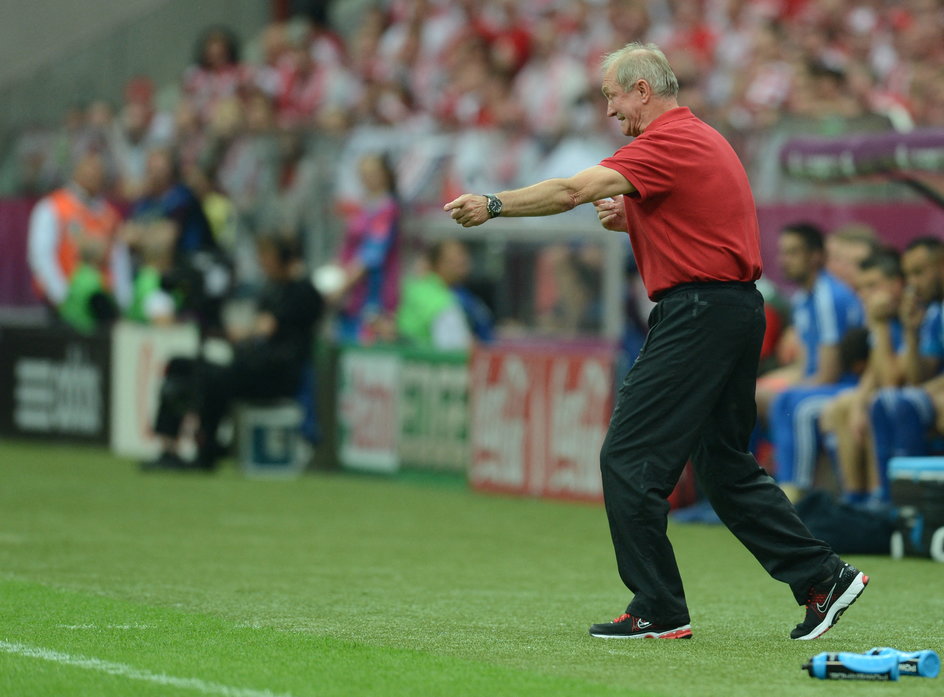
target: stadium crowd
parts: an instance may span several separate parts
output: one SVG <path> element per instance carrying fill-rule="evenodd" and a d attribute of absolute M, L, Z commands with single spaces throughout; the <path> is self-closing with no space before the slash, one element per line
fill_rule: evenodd
<path fill-rule="evenodd" d="M 385 131 L 374 141 L 396 151 L 398 167 L 421 179 L 422 161 L 446 159 L 444 183 L 465 190 L 532 180 L 551 164 L 547 157 L 567 144 L 569 136 L 615 138 L 599 105 L 599 58 L 627 41 L 654 41 L 664 48 L 681 80 L 680 100 L 738 144 L 745 132 L 765 128 L 788 116 L 853 118 L 871 113 L 886 116 L 898 129 L 944 124 L 944 21 L 939 0 L 705 0 L 698 2 L 623 0 L 391 0 L 364 4 L 358 22 L 341 34 L 325 22 L 300 18 L 268 25 L 251 41 L 257 59 L 245 61 L 240 40 L 223 26 L 207 30 L 199 40 L 193 63 L 182 72 L 175 108 L 158 109 L 148 76 L 128 83 L 122 104 L 115 106 L 90 94 L 88 104 L 70 107 L 56 131 L 37 129 L 23 135 L 16 157 L 18 178 L 10 186 L 18 193 L 46 193 L 67 178 L 76 154 L 91 147 L 106 153 L 114 196 L 130 202 L 144 187 L 146 151 L 157 145 L 173 147 L 185 171 L 197 166 L 241 213 L 255 212 L 271 197 L 307 191 L 313 134 L 347 142 L 363 131 Z M 339 194 L 350 195 L 358 187 L 350 178 L 339 183 Z M 421 182 L 411 182 L 407 193 L 417 197 Z"/>
<path fill-rule="evenodd" d="M 255 238 L 275 232 L 299 241 L 309 262 L 336 261 L 343 280 L 325 299 L 337 309 L 337 337 L 351 341 L 407 335 L 426 343 L 441 333 L 434 312 L 463 308 L 480 338 L 492 334 L 481 308 L 460 289 L 468 264 L 464 249 L 436 249 L 429 256 L 429 267 L 406 292 L 415 315 L 398 315 L 403 219 L 435 209 L 459 191 L 500 191 L 598 162 L 622 143 L 606 116 L 599 90 L 600 56 L 630 41 L 654 41 L 664 48 L 681 82 L 679 101 L 728 137 L 750 165 L 753 137 L 792 117 L 825 134 L 866 116 L 902 131 L 944 123 L 944 7 L 939 0 L 572 0 L 393 0 L 364 4 L 353 27 L 331 27 L 330 13 L 270 23 L 251 41 L 253 60 L 226 26 L 208 28 L 197 40 L 193 62 L 183 68 L 174 106 L 161 103 L 148 75 L 128 82 L 120 106 L 94 97 L 67 110 L 58 128 L 24 131 L 11 157 L 9 194 L 43 196 L 31 222 L 30 261 L 40 290 L 65 321 L 85 331 L 123 311 L 139 321 L 167 321 L 185 311 L 216 322 L 215 297 L 261 283 Z M 922 409 L 924 430 L 933 427 L 933 398 L 913 397 L 943 359 L 932 347 L 936 311 L 921 312 L 929 327 L 918 329 L 916 303 L 932 308 L 941 301 L 940 248 L 926 244 L 935 281 L 917 281 L 906 250 L 904 269 L 895 254 L 869 239 L 852 261 L 829 249 L 821 232 L 802 227 L 780 237 L 784 272 L 805 294 L 794 306 L 795 345 L 807 363 L 761 380 L 758 398 L 785 482 L 806 490 L 818 455 L 819 416 L 825 409 L 829 446 L 852 433 L 854 442 L 839 445 L 850 498 L 888 498 L 879 460 L 901 450 L 891 415 Z M 56 217 L 81 219 L 90 236 L 70 250 L 53 240 Z M 835 307 L 832 318 L 816 315 L 828 303 L 810 299 L 826 285 L 852 309 Z M 862 359 L 841 330 L 863 325 L 871 331 Z M 888 378 L 887 364 L 900 351 L 909 356 L 908 369 Z M 885 441 L 863 454 L 869 428 Z M 907 320 L 898 324 L 896 307 L 908 303 Z M 859 277 L 874 270 L 874 285 L 864 287 Z M 458 271 L 441 270 L 453 253 Z M 820 278 L 834 265 L 828 284 Z"/>

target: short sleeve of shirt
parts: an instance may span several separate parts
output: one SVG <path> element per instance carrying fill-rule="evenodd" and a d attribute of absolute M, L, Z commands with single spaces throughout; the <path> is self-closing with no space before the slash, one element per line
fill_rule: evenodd
<path fill-rule="evenodd" d="M 816 315 L 816 322 L 819 329 L 819 343 L 823 345 L 834 345 L 838 344 L 842 334 L 843 314 L 840 298 L 834 294 L 828 285 L 824 284 L 823 290 L 818 289 L 814 296 L 814 311 Z"/>
<path fill-rule="evenodd" d="M 814 308 L 819 335 L 818 339 L 821 345 L 837 345 L 846 331 L 862 323 L 862 313 L 861 306 L 856 296 L 844 286 L 830 277 L 823 275 L 817 283 L 813 296 Z"/>
<path fill-rule="evenodd" d="M 665 147 L 660 147 L 657 136 L 648 137 L 644 134 L 621 148 L 612 156 L 601 161 L 601 165 L 619 172 L 634 186 L 638 193 L 638 200 L 644 200 L 670 191 L 674 186 L 675 168 L 671 157 L 667 157 Z"/>
<path fill-rule="evenodd" d="M 925 356 L 944 360 L 944 315 L 942 315 L 942 306 L 939 302 L 928 307 L 921 326 L 920 343 L 920 353 Z"/>

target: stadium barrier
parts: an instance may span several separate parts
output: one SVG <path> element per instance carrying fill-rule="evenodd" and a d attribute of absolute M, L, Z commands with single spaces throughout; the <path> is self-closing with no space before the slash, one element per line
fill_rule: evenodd
<path fill-rule="evenodd" d="M 199 349 L 199 334 L 195 325 L 183 324 L 164 327 L 148 326 L 120 321 L 111 332 L 112 362 L 112 378 L 111 401 L 114 407 L 112 415 L 110 444 L 113 452 L 119 456 L 137 459 L 149 459 L 159 454 L 160 444 L 152 429 L 165 368 L 168 361 L 175 356 L 195 356 Z"/>
<path fill-rule="evenodd" d="M 611 415 L 616 351 L 608 345 L 511 344 L 483 347 L 474 352 L 471 365 L 472 445 L 469 479 L 472 487 L 479 490 L 543 497 L 598 501 L 603 499 L 599 467 L 599 453 Z"/>
<path fill-rule="evenodd" d="M 0 414 L 0 435 L 7 437 L 107 445 L 109 441 L 112 406 L 110 398 L 112 347 L 108 336 L 84 336 L 60 327 L 4 326 L 0 328 Z"/>
<path fill-rule="evenodd" d="M 468 426 L 469 422 L 468 357 L 465 353 L 423 351 L 397 347 L 347 347 L 342 349 L 338 360 L 336 410 L 338 459 L 344 468 L 380 473 L 393 473 L 405 468 L 461 472 L 466 470 L 469 457 Z"/>

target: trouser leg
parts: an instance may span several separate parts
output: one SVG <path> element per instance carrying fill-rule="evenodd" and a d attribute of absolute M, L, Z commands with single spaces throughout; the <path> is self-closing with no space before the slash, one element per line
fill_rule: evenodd
<path fill-rule="evenodd" d="M 772 577 L 789 585 L 798 603 L 804 603 L 810 585 L 832 573 L 840 562 L 828 546 L 812 536 L 779 486 L 759 465 L 747 449 L 755 416 L 754 391 L 758 352 L 763 333 L 762 327 L 755 327 L 750 344 L 733 366 L 731 374 L 719 398 L 716 408 L 711 411 L 703 427 L 693 455 L 693 462 L 699 483 L 720 518 Z"/>
<path fill-rule="evenodd" d="M 696 443 L 697 437 L 726 380 L 730 353 L 742 343 L 744 297 L 753 291 L 731 290 L 701 295 L 695 291 L 678 292 L 659 302 L 650 318 L 650 333 L 642 350 L 620 389 L 610 426 L 601 451 L 601 468 L 605 504 L 621 580 L 635 594 L 628 610 L 638 616 L 663 624 L 689 622 L 682 582 L 667 531 L 668 497 Z M 740 319 L 725 306 L 714 306 L 705 296 L 727 297 L 741 304 Z"/>
<path fill-rule="evenodd" d="M 218 442 L 217 433 L 223 417 L 227 414 L 235 396 L 239 393 L 239 387 L 243 377 L 231 367 L 204 363 L 200 372 L 200 425 L 198 433 L 198 456 L 201 461 L 207 464 L 213 463 L 223 451 Z"/>
<path fill-rule="evenodd" d="M 197 392 L 195 382 L 195 360 L 187 358 L 175 358 L 168 362 L 158 398 L 158 408 L 154 425 L 154 432 L 171 439 L 176 439 L 179 435 L 181 424 L 187 412 L 194 408 Z"/>

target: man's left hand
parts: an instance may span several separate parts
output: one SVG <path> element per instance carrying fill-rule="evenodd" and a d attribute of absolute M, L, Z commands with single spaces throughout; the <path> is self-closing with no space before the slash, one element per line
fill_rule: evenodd
<path fill-rule="evenodd" d="M 486 196 L 471 194 L 464 194 L 445 205 L 444 208 L 456 222 L 464 227 L 472 227 L 480 225 L 489 219 Z"/>

